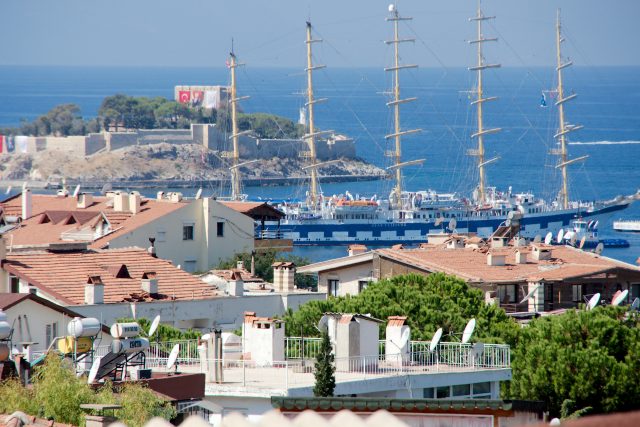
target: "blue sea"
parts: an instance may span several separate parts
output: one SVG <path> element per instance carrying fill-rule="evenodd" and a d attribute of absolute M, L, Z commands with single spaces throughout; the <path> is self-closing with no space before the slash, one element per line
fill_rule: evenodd
<path fill-rule="evenodd" d="M 573 199 L 604 199 L 636 193 L 640 184 L 640 67 L 571 67 L 564 72 L 565 92 L 579 94 L 576 100 L 565 105 L 569 123 L 584 125 L 584 129 L 571 135 L 570 157 L 589 155 L 589 160 L 571 167 L 570 191 Z M 488 167 L 488 184 L 506 190 L 509 185 L 516 191 L 529 190 L 550 199 L 558 192 L 560 177 L 554 166 L 556 159 L 547 153 L 556 146 L 553 136 L 558 125 L 552 94 L 546 92 L 548 108 L 540 107 L 541 92 L 554 88 L 554 70 L 550 68 L 503 68 L 487 73 L 484 84 L 485 96 L 498 96 L 498 101 L 485 104 L 484 127 L 500 127 L 503 131 L 485 138 L 487 157 L 500 156 L 500 161 Z M 405 169 L 405 187 L 411 190 L 430 188 L 468 194 L 477 183 L 477 169 L 466 151 L 475 143 L 469 138 L 475 126 L 475 112 L 469 105 L 469 92 L 475 84 L 474 76 L 465 69 L 427 69 L 411 70 L 401 75 L 402 97 L 418 97 L 418 101 L 402 106 L 402 129 L 422 128 L 424 132 L 403 139 L 403 160 L 426 158 L 424 165 Z M 60 103 L 79 104 L 84 117 L 95 116 L 104 97 L 117 93 L 140 96 L 173 98 L 174 85 L 229 84 L 228 70 L 203 68 L 18 67 L 0 66 L 0 127 L 17 126 L 21 120 L 32 120 Z M 382 167 L 390 163 L 383 153 L 393 148 L 385 142 L 384 135 L 392 132 L 392 114 L 385 104 L 392 81 L 381 69 L 324 69 L 315 74 L 316 97 L 328 97 L 328 102 L 316 106 L 316 125 L 353 137 L 359 157 Z M 307 84 L 302 70 L 292 69 L 242 67 L 238 76 L 239 94 L 251 96 L 241 104 L 244 111 L 273 113 L 297 120 L 304 100 L 300 94 Z M 347 189 L 354 194 L 387 195 L 393 185 L 390 181 L 323 184 L 324 194 L 341 194 Z M 601 237 L 625 237 L 633 245 L 628 249 L 606 249 L 605 255 L 633 263 L 640 255 L 640 235 L 613 232 L 610 224 L 600 224 Z M 304 196 L 304 184 L 281 187 L 248 187 L 244 191 L 254 198 L 284 198 Z M 316 260 L 345 255 L 345 247 L 296 249 L 298 253 Z M 620 218 L 640 218 L 640 202 L 620 214 Z M 205 193 L 220 194 L 220 188 L 205 188 Z"/>

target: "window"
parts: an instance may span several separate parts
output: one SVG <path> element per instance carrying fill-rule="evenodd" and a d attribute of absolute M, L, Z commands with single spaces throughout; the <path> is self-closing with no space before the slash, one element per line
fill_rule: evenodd
<path fill-rule="evenodd" d="M 11 275 L 10 278 L 10 292 L 13 293 L 18 293 L 20 292 L 19 279 L 18 277 Z"/>
<path fill-rule="evenodd" d="M 57 337 L 58 331 L 58 326 L 57 322 L 54 322 L 54 323 L 46 325 L 45 335 L 46 347 L 47 349 L 50 346 L 54 338 Z"/>
<path fill-rule="evenodd" d="M 501 304 L 510 303 L 515 303 L 517 296 L 517 285 L 504 285 L 502 286 L 498 286 L 499 295 L 499 299 Z"/>
<path fill-rule="evenodd" d="M 183 225 L 183 240 L 193 240 L 194 238 L 194 225 Z"/>
<path fill-rule="evenodd" d="M 452 386 L 452 396 L 455 397 L 460 397 L 469 396 L 471 393 L 471 388 L 470 384 L 465 384 L 461 385 L 456 385 Z"/>
<path fill-rule="evenodd" d="M 196 264 L 197 264 L 196 260 L 185 260 L 184 263 L 184 271 L 188 272 L 189 273 L 194 273 L 196 270 Z"/>
<path fill-rule="evenodd" d="M 478 395 L 482 395 L 482 397 L 485 397 L 490 398 L 491 396 L 491 383 L 489 382 L 481 382 L 483 383 L 479 383 L 473 384 L 473 393 L 474 397 L 478 397 Z"/>
<path fill-rule="evenodd" d="M 444 386 L 446 387 L 438 387 L 436 390 L 436 398 L 440 399 L 445 398 L 449 398 L 450 396 L 450 391 L 448 386 Z"/>
<path fill-rule="evenodd" d="M 328 295 L 336 297 L 338 294 L 339 280 L 337 279 L 329 279 L 328 282 Z"/>
<path fill-rule="evenodd" d="M 224 235 L 224 222 L 217 222 L 217 236 L 219 237 L 223 237 Z"/>
<path fill-rule="evenodd" d="M 578 303 L 583 302 L 582 297 L 582 285 L 572 285 L 573 297 L 573 301 L 574 303 Z"/>
<path fill-rule="evenodd" d="M 362 281 L 358 281 L 358 292 L 360 293 L 365 289 L 368 287 L 369 281 L 364 281 L 360 280 Z"/>
<path fill-rule="evenodd" d="M 423 391 L 423 398 L 428 399 L 434 398 L 434 389 L 432 388 L 424 388 Z"/>

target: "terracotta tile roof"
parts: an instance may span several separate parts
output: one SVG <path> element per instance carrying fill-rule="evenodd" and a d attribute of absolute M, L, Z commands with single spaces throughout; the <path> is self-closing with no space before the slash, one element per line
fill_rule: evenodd
<path fill-rule="evenodd" d="M 232 279 L 232 277 L 235 273 L 239 274 L 241 279 L 246 283 L 264 283 L 264 280 L 261 278 L 253 275 L 248 271 L 244 269 L 233 269 L 223 270 L 215 269 L 210 271 L 206 274 L 212 274 L 221 278 L 226 281 L 233 280 L 238 280 L 236 279 Z"/>
<path fill-rule="evenodd" d="M 124 248 L 107 250 L 91 250 L 68 252 L 34 251 L 9 253 L 7 259 L 3 265 L 4 269 L 24 279 L 44 293 L 65 304 L 74 305 L 84 305 L 84 287 L 90 277 L 99 276 L 104 285 L 104 303 L 112 303 L 136 300 L 148 300 L 165 299 L 186 300 L 210 298 L 218 295 L 214 288 L 196 277 L 174 266 L 168 261 L 152 257 L 146 250 L 138 248 Z M 158 281 L 158 295 L 149 295 L 142 291 L 141 282 L 143 274 L 155 271 Z"/>
<path fill-rule="evenodd" d="M 140 212 L 135 215 L 129 212 L 114 212 L 113 207 L 113 201 L 110 197 L 94 196 L 94 202 L 88 207 L 83 209 L 77 208 L 77 200 L 73 197 L 65 197 L 50 195 L 32 194 L 32 216 L 22 221 L 20 227 L 6 234 L 10 237 L 11 244 L 17 246 L 33 246 L 62 241 L 61 234 L 76 231 L 87 230 L 99 223 L 102 218 L 97 215 L 101 212 L 109 223 L 112 231 L 106 235 L 93 241 L 91 248 L 103 248 L 112 240 L 137 228 L 188 205 L 188 202 L 173 202 L 166 200 L 142 199 Z M 21 215 L 21 197 L 18 195 L 6 200 L 0 204 L 1 208 L 13 215 Z"/>
<path fill-rule="evenodd" d="M 500 254 L 506 254 L 505 266 L 487 266 L 486 253 L 481 250 L 468 248 L 460 249 L 447 249 L 440 246 L 427 248 L 404 250 L 380 249 L 375 251 L 382 257 L 411 265 L 429 272 L 442 272 L 455 275 L 470 282 L 480 283 L 484 282 L 495 283 L 518 283 L 528 280 L 535 280 L 558 281 L 604 273 L 618 269 L 622 269 L 636 273 L 640 279 L 640 268 L 632 265 L 567 246 L 542 246 L 552 251 L 552 259 L 538 261 L 529 256 L 527 264 L 516 264 L 515 257 L 516 247 L 500 248 Z"/>
<path fill-rule="evenodd" d="M 388 326 L 399 327 L 400 327 L 406 324 L 407 317 L 405 316 L 389 316 L 388 319 Z"/>
<path fill-rule="evenodd" d="M 285 323 L 281 320 L 267 317 L 261 317 L 257 316 L 255 312 L 248 312 L 248 311 L 244 313 L 244 323 L 247 324 L 253 324 L 257 322 L 262 323 Z"/>
<path fill-rule="evenodd" d="M 363 244 L 351 244 L 348 246 L 348 250 L 366 250 L 367 248 L 367 246 Z"/>

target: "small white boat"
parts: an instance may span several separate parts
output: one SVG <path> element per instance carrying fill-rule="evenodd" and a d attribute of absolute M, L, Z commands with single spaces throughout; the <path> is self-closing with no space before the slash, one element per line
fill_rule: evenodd
<path fill-rule="evenodd" d="M 640 220 L 618 220 L 613 222 L 613 229 L 617 231 L 628 232 L 640 232 Z"/>

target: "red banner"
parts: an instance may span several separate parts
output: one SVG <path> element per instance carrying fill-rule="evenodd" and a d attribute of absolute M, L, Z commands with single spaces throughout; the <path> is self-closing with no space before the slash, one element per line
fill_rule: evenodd
<path fill-rule="evenodd" d="M 4 152 L 3 151 L 4 145 L 4 136 L 2 135 L 0 135 L 0 153 Z"/>
<path fill-rule="evenodd" d="M 191 99 L 191 92 L 189 91 L 179 91 L 178 94 L 178 102 L 186 104 L 186 103 L 190 103 Z"/>

